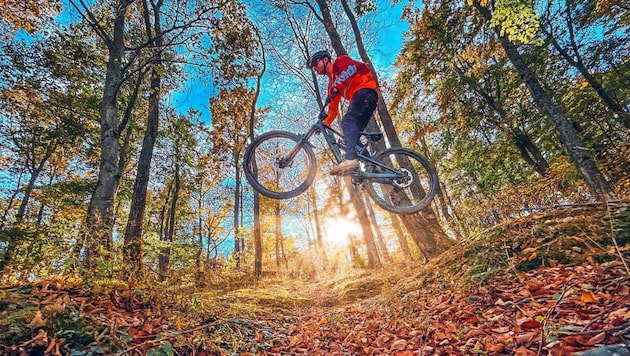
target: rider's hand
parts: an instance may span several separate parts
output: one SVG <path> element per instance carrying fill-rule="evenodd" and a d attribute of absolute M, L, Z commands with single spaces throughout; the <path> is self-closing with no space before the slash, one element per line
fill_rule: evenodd
<path fill-rule="evenodd" d="M 330 90 L 329 94 L 326 100 L 329 103 L 337 96 L 339 92 L 337 88 L 336 87 L 332 87 Z"/>

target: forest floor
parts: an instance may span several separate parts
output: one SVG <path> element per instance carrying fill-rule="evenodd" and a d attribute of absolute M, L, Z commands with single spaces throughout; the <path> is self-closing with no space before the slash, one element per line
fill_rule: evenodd
<path fill-rule="evenodd" d="M 584 205 L 553 208 L 516 219 L 459 242 L 452 249 L 425 264 L 391 266 L 376 270 L 356 269 L 334 274 L 318 273 L 315 279 L 276 275 L 257 281 L 217 279 L 204 288 L 193 287 L 192 283 L 160 284 L 132 290 L 113 281 L 88 287 L 78 280 L 58 279 L 0 287 L 0 354 L 21 355 L 399 355 L 567 355 L 630 341 L 630 279 L 628 267 L 630 256 L 630 201 L 606 205 Z"/>

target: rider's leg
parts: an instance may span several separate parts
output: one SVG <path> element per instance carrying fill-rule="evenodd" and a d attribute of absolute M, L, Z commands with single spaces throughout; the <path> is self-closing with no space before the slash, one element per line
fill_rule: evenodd
<path fill-rule="evenodd" d="M 356 170 L 359 166 L 357 159 L 356 147 L 359 143 L 360 133 L 367 125 L 375 109 L 378 98 L 377 92 L 372 89 L 361 89 L 355 93 L 349 105 L 349 107 L 341 122 L 341 126 L 344 138 L 346 149 L 345 156 L 345 160 L 331 170 L 330 174 L 337 174 L 348 171 Z"/>
<path fill-rule="evenodd" d="M 378 98 L 377 92 L 372 89 L 361 89 L 355 93 L 349 105 L 348 109 L 341 122 L 341 126 L 344 137 L 346 148 L 345 158 L 348 160 L 356 159 L 356 146 L 359 144 L 360 132 L 365 129 L 375 109 Z"/>

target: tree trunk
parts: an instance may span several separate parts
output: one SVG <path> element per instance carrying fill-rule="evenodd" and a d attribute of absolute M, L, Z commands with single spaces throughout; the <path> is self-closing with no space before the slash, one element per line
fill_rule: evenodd
<path fill-rule="evenodd" d="M 160 280 L 165 280 L 169 273 L 170 258 L 175 236 L 176 224 L 176 214 L 179 195 L 179 192 L 181 188 L 179 163 L 175 165 L 173 195 L 169 210 L 168 222 L 168 226 L 166 234 L 163 239 L 163 241 L 167 242 L 167 247 L 165 247 L 160 251 L 159 260 L 159 266 Z"/>
<path fill-rule="evenodd" d="M 357 247 L 358 244 L 356 235 L 351 233 L 348 237 L 349 241 L 348 247 L 349 255 L 349 259 L 353 264 L 354 266 L 363 268 L 365 266 L 359 254 Z"/>
<path fill-rule="evenodd" d="M 495 128 L 500 131 L 507 131 L 525 162 L 533 168 L 539 175 L 544 176 L 549 167 L 548 163 L 536 145 L 532 141 L 525 131 L 518 127 L 508 127 L 508 116 L 501 102 L 496 101 L 489 92 L 480 87 L 477 78 L 466 75 L 464 70 L 460 68 L 456 68 L 461 77 L 472 89 L 495 113 L 498 118 L 491 116 L 487 118 Z"/>
<path fill-rule="evenodd" d="M 444 199 L 446 209 L 450 209 L 453 213 L 453 220 L 454 225 L 451 229 L 455 231 L 457 235 L 464 237 L 468 236 L 469 232 L 468 226 L 463 226 L 461 217 L 457 213 L 452 201 L 450 197 L 446 192 L 446 188 L 442 185 L 440 190 L 442 198 Z"/>
<path fill-rule="evenodd" d="M 262 273 L 263 265 L 262 261 L 263 257 L 263 248 L 260 221 L 260 196 L 258 192 L 254 190 L 253 202 L 254 244 L 254 273 L 257 278 L 262 278 Z M 254 129 L 256 122 L 256 115 L 257 101 L 260 95 L 262 78 L 266 70 L 266 57 L 264 47 L 257 28 L 254 26 L 259 43 L 262 57 L 261 63 L 262 67 L 256 78 L 256 90 L 253 98 L 250 112 L 249 133 L 250 139 L 254 140 Z M 253 167 L 253 172 L 255 176 L 257 173 L 257 167 Z"/>
<path fill-rule="evenodd" d="M 262 276 L 263 265 L 262 261 L 263 255 L 263 248 L 261 232 L 260 219 L 260 196 L 258 192 L 254 191 L 253 203 L 254 215 L 254 273 L 257 278 L 261 278 Z"/>
<path fill-rule="evenodd" d="M 381 254 L 388 264 L 393 262 L 393 261 L 389 252 L 381 230 L 377 220 L 370 200 L 368 196 L 364 196 L 365 200 L 364 204 L 367 210 L 368 217 L 370 221 L 370 225 L 373 229 L 378 247 L 378 251 L 381 251 Z"/>
<path fill-rule="evenodd" d="M 323 247 L 323 242 L 322 229 L 319 216 L 319 211 L 317 201 L 317 196 L 314 188 L 312 186 L 308 192 L 313 208 L 313 214 L 315 226 L 315 248 L 321 258 L 325 261 L 327 260 L 327 256 L 326 251 Z"/>
<path fill-rule="evenodd" d="M 598 168 L 576 130 L 566 117 L 562 109 L 556 105 L 550 95 L 546 92 L 535 74 L 529 67 L 515 45 L 507 39 L 506 35 L 502 34 L 499 28 L 495 28 L 498 38 L 510 61 L 529 90 L 533 100 L 539 110 L 546 115 L 553 125 L 563 146 L 567 149 L 570 159 L 577 168 L 593 194 L 600 199 L 606 199 L 612 196 L 612 191 L 609 184 Z M 487 22 L 492 16 L 489 9 L 475 1 L 475 6 Z"/>
<path fill-rule="evenodd" d="M 427 239 L 423 244 L 430 248 L 424 251 L 426 257 L 430 258 L 436 256 L 452 245 L 452 242 L 444 232 L 430 206 L 429 206 L 421 212 L 417 214 L 406 214 L 400 218 L 401 220 L 411 234 L 414 235 L 414 240 L 419 242 L 423 239 Z M 394 126 L 386 104 L 380 92 L 377 106 L 377 110 L 382 125 L 389 142 L 392 147 L 402 147 L 401 143 Z M 378 76 L 370 58 L 367 53 L 363 44 L 361 33 L 354 15 L 348 5 L 346 0 L 340 0 L 353 29 L 359 53 L 363 61 L 370 67 L 378 83 Z M 432 231 L 431 235 L 420 235 L 424 231 Z M 380 143 L 382 149 L 384 144 Z M 420 230 L 420 226 L 425 227 Z M 418 186 L 417 189 L 423 189 Z"/>
<path fill-rule="evenodd" d="M 197 201 L 197 223 L 196 232 L 197 230 L 198 243 L 197 250 L 195 256 L 195 268 L 196 272 L 195 277 L 195 285 L 202 287 L 204 284 L 204 264 L 202 263 L 203 247 L 204 247 L 203 240 L 204 224 L 203 220 L 202 213 L 205 209 L 204 198 L 204 194 L 203 183 L 200 183 L 199 192 L 199 197 Z M 208 236 L 208 241 L 210 240 L 210 236 Z"/>
<path fill-rule="evenodd" d="M 238 163 L 238 149 L 235 149 L 235 152 L 233 153 L 233 157 L 235 164 L 235 180 L 234 197 L 233 220 L 234 242 L 234 248 L 233 257 L 236 261 L 236 266 L 239 267 L 240 265 L 242 254 L 241 245 L 239 216 L 240 202 L 241 197 L 240 188 L 241 183 L 240 166 Z"/>
<path fill-rule="evenodd" d="M 125 275 L 132 280 L 139 280 L 141 272 L 143 256 L 142 245 L 142 233 L 148 184 L 150 176 L 150 169 L 155 143 L 158 135 L 160 112 L 162 66 L 161 66 L 163 39 L 160 22 L 161 1 L 153 5 L 153 19 L 154 33 L 152 32 L 148 6 L 145 0 L 143 3 L 146 29 L 149 41 L 159 50 L 155 53 L 152 62 L 151 76 L 148 101 L 147 127 L 145 133 L 138 162 L 137 172 L 133 190 L 129 215 L 124 236 L 123 263 Z"/>
<path fill-rule="evenodd" d="M 12 209 L 17 196 L 20 190 L 22 179 L 24 172 L 22 171 L 21 170 L 17 177 L 16 187 L 8 201 L 7 205 L 3 213 L 2 218 L 0 225 L 0 229 L 5 227 L 8 217 L 9 213 Z"/>
<path fill-rule="evenodd" d="M 121 175 L 119 164 L 120 145 L 118 140 L 120 134 L 119 130 L 118 97 L 120 86 L 123 80 L 123 67 L 125 24 L 127 10 L 132 1 L 128 0 L 120 0 L 116 4 L 113 35 L 113 40 L 106 42 L 109 53 L 102 99 L 101 118 L 101 156 L 96 186 L 90 201 L 83 232 L 87 238 L 86 265 L 90 270 L 95 268 L 99 259 L 113 260 L 113 246 L 112 235 L 115 218 L 114 213 L 117 192 L 119 187 Z"/>
<path fill-rule="evenodd" d="M 348 54 L 342 43 L 341 38 L 337 30 L 333 20 L 326 0 L 316 0 L 322 14 L 322 18 L 320 18 L 324 26 L 331 41 L 331 44 L 337 56 Z"/>
<path fill-rule="evenodd" d="M 511 134 L 516 146 L 521 154 L 521 156 L 536 172 L 542 176 L 544 176 L 550 166 L 538 148 L 527 134 L 520 130 L 514 129 Z"/>
<path fill-rule="evenodd" d="M 390 218 L 392 223 L 392 227 L 397 238 L 399 243 L 399 246 L 402 252 L 403 256 L 405 260 L 409 261 L 413 260 L 413 259 L 407 240 L 400 224 L 398 215 L 391 213 L 389 213 Z"/>
<path fill-rule="evenodd" d="M 368 216 L 365 202 L 362 198 L 361 192 L 352 184 L 350 177 L 344 177 L 345 184 L 350 194 L 350 199 L 356 211 L 358 220 L 360 225 L 367 252 L 368 262 L 368 268 L 374 268 L 381 267 L 382 265 L 378 255 L 378 252 L 371 227 L 371 224 Z"/>
<path fill-rule="evenodd" d="M 37 166 L 30 169 L 30 177 L 28 182 L 24 190 L 24 194 L 20 205 L 17 212 L 15 222 L 19 224 L 21 223 L 26 213 L 26 209 L 33 189 L 38 178 L 42 171 L 44 166 L 52 154 L 54 150 L 54 145 L 49 145 L 44 156 L 40 162 Z"/>
<path fill-rule="evenodd" d="M 280 201 L 274 201 L 274 219 L 275 223 L 274 228 L 275 246 L 275 250 L 276 268 L 279 269 L 280 265 L 281 255 L 280 250 L 280 246 L 282 238 L 282 235 L 281 220 L 282 222 Z"/>

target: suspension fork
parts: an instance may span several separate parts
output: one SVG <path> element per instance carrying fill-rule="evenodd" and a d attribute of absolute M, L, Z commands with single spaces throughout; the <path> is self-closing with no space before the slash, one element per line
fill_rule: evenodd
<path fill-rule="evenodd" d="M 306 134 L 300 136 L 300 138 L 296 145 L 282 158 L 278 162 L 279 168 L 284 168 L 289 167 L 292 163 L 295 157 L 301 148 L 306 145 L 310 145 L 310 139 L 315 132 L 317 125 L 313 125 Z"/>

